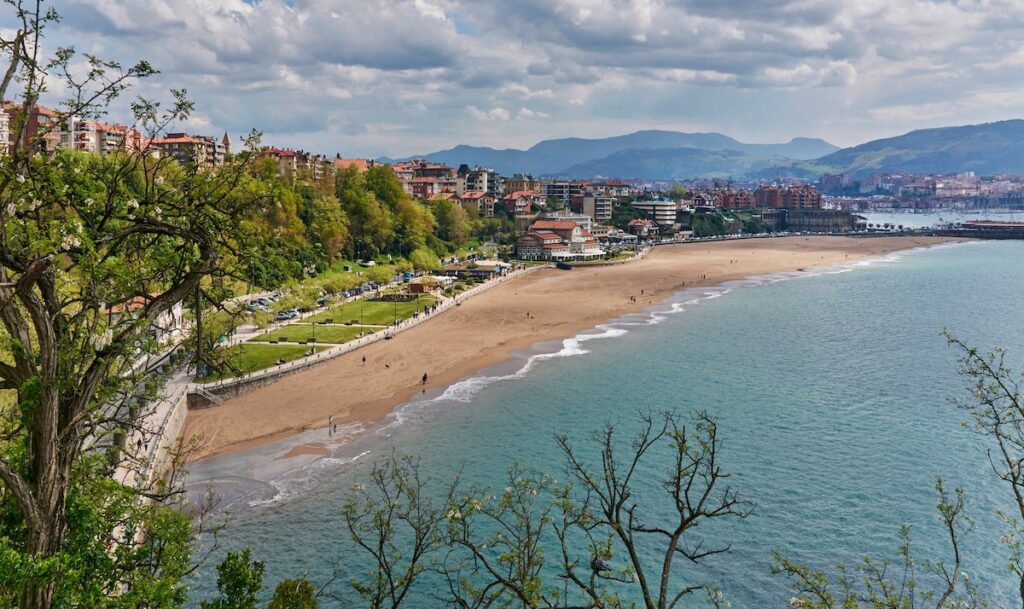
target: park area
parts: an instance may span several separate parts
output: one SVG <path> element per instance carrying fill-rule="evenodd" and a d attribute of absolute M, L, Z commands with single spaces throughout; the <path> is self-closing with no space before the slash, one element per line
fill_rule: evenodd
<path fill-rule="evenodd" d="M 278 345 L 245 343 L 226 348 L 225 360 L 229 365 L 219 372 L 197 379 L 201 382 L 212 382 L 227 378 L 240 376 L 275 366 L 280 362 L 287 363 L 301 358 L 307 355 L 312 348 L 315 352 L 323 351 L 326 347 L 309 347 L 301 345 Z"/>
<path fill-rule="evenodd" d="M 389 301 L 360 299 L 345 303 L 309 318 L 303 321 L 312 322 L 322 322 L 329 321 L 338 324 L 353 323 L 365 325 L 390 325 L 397 321 L 401 321 L 410 318 L 416 313 L 422 312 L 434 304 L 436 298 L 431 295 L 419 295 L 416 299 L 405 302 L 393 302 Z"/>
<path fill-rule="evenodd" d="M 284 342 L 291 343 L 316 341 L 316 343 L 341 344 L 370 333 L 384 329 L 380 326 L 370 327 L 327 325 L 315 325 L 304 322 L 289 324 L 275 330 L 250 339 L 251 342 Z"/>

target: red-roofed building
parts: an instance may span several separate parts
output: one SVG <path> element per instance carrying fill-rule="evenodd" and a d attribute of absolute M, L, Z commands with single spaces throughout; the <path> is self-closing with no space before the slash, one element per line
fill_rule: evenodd
<path fill-rule="evenodd" d="M 158 344 L 163 344 L 182 333 L 184 315 L 182 303 L 180 301 L 173 306 L 159 315 L 149 328 L 149 334 Z M 110 305 L 104 310 L 109 317 L 130 314 L 140 311 L 159 296 L 159 293 L 151 293 L 146 295 L 136 295 L 121 302 Z"/>
<path fill-rule="evenodd" d="M 304 172 L 314 181 L 319 181 L 326 178 L 332 180 L 336 170 L 336 164 L 323 155 L 319 155 L 300 150 L 282 149 L 271 147 L 265 147 L 259 152 L 259 156 L 274 158 L 278 163 L 280 175 L 286 179 L 293 180 Z"/>
<path fill-rule="evenodd" d="M 460 204 L 465 210 L 475 210 L 480 217 L 494 216 L 495 198 L 484 191 L 468 191 L 457 197 Z"/>
<path fill-rule="evenodd" d="M 603 256 L 604 252 L 598 245 L 597 239 L 574 222 L 563 220 L 539 220 L 530 227 L 528 232 L 517 240 L 516 251 L 518 258 L 529 260 L 583 260 Z"/>
<path fill-rule="evenodd" d="M 528 215 L 534 213 L 537 206 L 544 203 L 544 197 L 535 191 L 527 190 L 522 191 L 516 191 L 506 195 L 502 198 L 505 212 L 517 215 Z"/>
<path fill-rule="evenodd" d="M 364 173 L 371 167 L 375 166 L 376 162 L 372 159 L 358 158 L 347 159 L 343 158 L 337 158 L 334 162 L 337 170 L 342 170 L 354 165 L 360 173 Z"/>
<path fill-rule="evenodd" d="M 164 137 L 151 139 L 148 144 L 162 156 L 173 158 L 182 164 L 208 167 L 212 166 L 216 167 L 224 164 L 225 157 L 228 152 L 227 145 L 228 141 L 226 137 L 218 142 L 215 137 L 205 136 L 197 136 L 185 133 L 171 133 Z"/>
<path fill-rule="evenodd" d="M 642 238 L 656 235 L 658 231 L 658 227 L 656 223 L 649 219 L 643 218 L 638 218 L 631 220 L 628 224 L 628 232 Z"/>

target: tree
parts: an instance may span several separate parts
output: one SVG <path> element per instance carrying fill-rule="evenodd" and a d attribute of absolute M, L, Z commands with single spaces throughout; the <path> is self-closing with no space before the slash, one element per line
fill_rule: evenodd
<path fill-rule="evenodd" d="M 956 400 L 956 404 L 968 413 L 972 424 L 971 428 L 989 443 L 989 460 L 996 476 L 1007 485 L 1016 508 L 1016 513 L 999 513 L 1000 519 L 1007 523 L 1009 530 L 1001 539 L 1009 551 L 1009 568 L 1017 579 L 1020 598 L 1024 606 L 1024 406 L 1016 376 L 1006 363 L 1004 349 L 996 348 L 985 354 L 946 332 L 947 341 L 958 353 L 961 374 L 968 380 L 969 400 Z"/>
<path fill-rule="evenodd" d="M 309 580 L 302 578 L 284 580 L 278 584 L 267 609 L 318 609 L 317 591 Z"/>
<path fill-rule="evenodd" d="M 249 548 L 239 552 L 229 552 L 225 558 L 217 567 L 218 576 L 217 583 L 218 597 L 210 601 L 203 601 L 200 605 L 201 609 L 256 609 L 257 595 L 262 586 L 264 567 L 262 562 L 251 560 Z"/>
<path fill-rule="evenodd" d="M 426 248 L 418 248 L 411 253 L 410 260 L 414 269 L 427 271 L 432 270 L 439 270 L 442 266 L 440 260 L 432 251 Z"/>
<path fill-rule="evenodd" d="M 43 32 L 59 16 L 40 1 L 16 0 L 12 4 L 19 27 L 12 39 L 3 40 L 0 49 L 7 61 L 0 98 L 9 99 L 8 87 L 16 80 L 21 98 L 11 124 L 13 147 L 0 165 L 0 318 L 5 334 L 0 369 L 0 388 L 14 393 L 16 403 L 0 412 L 0 573 L 0 596 L 11 605 L 39 609 L 55 606 L 115 606 L 130 599 L 137 606 L 173 606 L 184 597 L 178 581 L 189 569 L 191 525 L 162 504 L 174 494 L 174 479 L 150 481 L 145 455 L 132 455 L 120 444 L 129 433 L 145 435 L 143 419 L 158 390 L 160 379 L 134 367 L 141 356 L 161 348 L 152 335 L 155 322 L 185 298 L 201 291 L 214 303 L 223 296 L 209 279 L 225 276 L 238 260 L 250 254 L 255 239 L 254 224 L 242 219 L 267 211 L 270 201 L 238 186 L 249 176 L 245 163 L 214 170 L 178 166 L 171 158 L 157 158 L 148 150 L 125 150 L 101 156 L 52 150 L 53 135 L 71 115 L 95 119 L 133 81 L 156 73 L 145 61 L 128 68 L 86 54 L 84 74 L 72 49 L 56 49 L 51 57 L 44 56 Z M 172 122 L 187 118 L 193 107 L 181 91 L 168 107 L 141 98 L 132 104 L 136 128 L 151 137 L 161 135 Z M 55 78 L 69 94 L 52 122 L 36 128 L 26 119 Z M 137 473 L 138 486 L 121 485 L 110 478 L 118 466 Z M 98 449 L 109 445 L 107 457 Z"/>
<path fill-rule="evenodd" d="M 937 511 L 950 543 L 953 560 L 951 564 L 918 560 L 912 551 L 910 527 L 905 526 L 900 529 L 899 564 L 895 565 L 889 561 L 865 557 L 859 568 L 853 569 L 841 564 L 836 567 L 837 574 L 833 577 L 795 562 L 775 552 L 772 572 L 790 577 L 792 590 L 797 595 L 790 599 L 790 606 L 802 609 L 856 609 L 860 607 L 875 609 L 923 609 L 930 606 L 939 609 L 973 609 L 987 606 L 963 572 L 961 545 L 963 536 L 970 523 L 964 514 L 965 500 L 963 491 L 958 487 L 951 496 L 939 478 L 934 486 L 939 498 Z M 919 578 L 918 573 L 931 577 L 927 581 L 937 581 L 938 586 L 932 589 L 925 587 L 925 580 Z"/>
<path fill-rule="evenodd" d="M 370 570 L 366 575 L 354 577 L 351 582 L 353 588 L 372 609 L 396 609 L 404 603 L 414 585 L 427 569 L 427 559 L 443 545 L 447 507 L 454 499 L 457 479 L 449 485 L 439 501 L 433 501 L 427 493 L 428 480 L 421 477 L 418 461 L 410 457 L 398 457 L 393 452 L 389 458 L 375 465 L 370 473 L 368 484 L 357 484 L 352 489 L 352 497 L 344 504 L 342 513 L 349 532 L 356 544 L 370 556 Z"/>
<path fill-rule="evenodd" d="M 370 606 L 395 609 L 410 599 L 410 591 L 429 566 L 445 584 L 430 586 L 437 603 L 464 608 L 510 607 L 551 608 L 629 606 L 635 602 L 648 609 L 673 609 L 691 594 L 703 591 L 716 606 L 722 598 L 712 586 L 683 581 L 679 562 L 698 563 L 705 557 L 729 551 L 728 545 L 715 545 L 698 538 L 696 528 L 711 519 L 749 516 L 754 506 L 724 484 L 728 477 L 719 464 L 720 443 L 715 420 L 702 412 L 689 427 L 672 415 L 642 417 L 642 431 L 625 442 L 611 424 L 594 435 L 593 447 L 601 457 L 596 465 L 587 462 L 565 436 L 557 437 L 571 480 L 559 485 L 547 474 L 513 465 L 508 471 L 504 491 L 478 487 L 458 488 L 457 481 L 430 493 L 414 459 L 394 457 L 374 467 L 369 486 L 357 485 L 344 513 L 353 540 L 371 559 L 372 571 L 352 584 Z M 638 503 L 637 471 L 661 468 L 663 496 L 674 509 L 669 519 L 659 519 L 657 506 Z M 427 500 L 429 496 L 444 497 L 444 503 Z"/>
<path fill-rule="evenodd" d="M 440 239 L 448 241 L 457 246 L 461 246 L 468 240 L 470 228 L 469 219 L 465 209 L 449 200 L 445 199 L 438 199 L 432 202 L 434 213 L 437 223 L 437 235 Z"/>

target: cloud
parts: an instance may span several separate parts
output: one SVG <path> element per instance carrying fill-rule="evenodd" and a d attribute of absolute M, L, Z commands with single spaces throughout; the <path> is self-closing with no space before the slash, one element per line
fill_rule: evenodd
<path fill-rule="evenodd" d="M 1024 111 L 1008 84 L 1024 79 L 1024 3 L 1011 0 L 543 0 L 63 0 L 63 21 L 49 30 L 48 46 L 67 45 L 127 64 L 144 57 L 162 72 L 135 91 L 156 98 L 172 87 L 188 89 L 202 118 L 189 127 L 214 133 L 262 130 L 267 142 L 327 152 L 383 151 L 393 156 L 426 152 L 460 143 L 524 147 L 548 137 L 611 135 L 645 127 L 723 132 L 748 141 L 787 140 L 794 136 L 820 136 L 846 145 L 927 125 L 927 121 L 971 123 L 994 120 Z M 14 21 L 0 8 L 0 28 L 11 29 Z"/>
<path fill-rule="evenodd" d="M 510 117 L 509 113 L 506 109 L 499 107 L 495 107 L 488 111 L 481 110 L 476 105 L 469 105 L 465 108 L 474 119 L 482 121 L 508 121 Z"/>
<path fill-rule="evenodd" d="M 551 116 L 544 112 L 531 110 L 523 106 L 517 113 L 516 117 L 523 120 L 542 119 L 548 118 Z"/>

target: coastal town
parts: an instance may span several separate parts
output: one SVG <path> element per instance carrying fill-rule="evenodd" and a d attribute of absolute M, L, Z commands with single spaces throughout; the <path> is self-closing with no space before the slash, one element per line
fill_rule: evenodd
<path fill-rule="evenodd" d="M 778 0 L 756 3 L 649 0 L 387 0 L 7 0 L 0 12 L 0 498 L 0 606 L 21 609 L 562 609 L 791 608 L 986 609 L 1024 603 L 1024 405 L 1018 387 L 1024 362 L 1024 101 L 1012 85 L 1023 72 L 1024 3 L 1007 0 Z"/>

